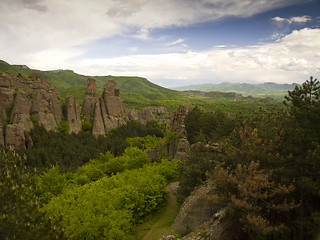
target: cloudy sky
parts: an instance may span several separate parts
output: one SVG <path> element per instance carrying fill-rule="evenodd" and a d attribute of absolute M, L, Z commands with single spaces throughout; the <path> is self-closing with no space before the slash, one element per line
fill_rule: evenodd
<path fill-rule="evenodd" d="M 320 66 L 320 2 L 316 0 L 0 0 L 0 59 L 12 64 L 26 64 L 31 68 L 44 70 L 63 69 L 71 69 L 78 73 L 88 75 L 111 75 L 140 76 L 162 86 L 171 87 L 202 83 L 239 82 L 260 83 L 258 82 L 300 83 L 312 76 L 319 78 Z"/>

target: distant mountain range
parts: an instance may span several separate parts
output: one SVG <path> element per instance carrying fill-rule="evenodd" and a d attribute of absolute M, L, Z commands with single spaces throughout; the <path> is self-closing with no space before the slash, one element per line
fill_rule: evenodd
<path fill-rule="evenodd" d="M 291 84 L 279 84 L 271 82 L 260 84 L 236 83 L 232 83 L 225 82 L 218 84 L 204 84 L 192 85 L 175 88 L 175 90 L 184 91 L 189 90 L 193 90 L 207 92 L 219 91 L 220 92 L 235 92 L 244 96 L 248 96 L 250 95 L 256 97 L 270 97 L 274 98 L 281 99 L 288 93 L 288 90 L 293 90 L 298 84 L 295 83 Z"/>

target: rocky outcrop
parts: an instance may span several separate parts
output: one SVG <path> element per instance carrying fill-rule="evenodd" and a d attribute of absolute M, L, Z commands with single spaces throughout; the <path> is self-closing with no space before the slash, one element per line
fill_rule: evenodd
<path fill-rule="evenodd" d="M 61 124 L 62 112 L 62 106 L 63 104 L 56 94 L 50 94 L 45 90 L 40 90 L 38 91 L 34 91 L 32 94 L 32 102 L 31 113 L 37 120 L 39 124 L 44 126 L 46 130 L 53 130 L 57 129 L 60 125 Z"/>
<path fill-rule="evenodd" d="M 69 133 L 78 133 L 81 129 L 81 128 L 80 107 L 74 96 L 68 95 L 66 97 L 66 120 L 69 124 Z"/>
<path fill-rule="evenodd" d="M 104 125 L 101 113 L 100 102 L 100 100 L 98 100 L 95 105 L 94 111 L 94 117 L 92 133 L 95 136 L 104 135 L 105 133 Z"/>
<path fill-rule="evenodd" d="M 148 107 L 144 109 L 139 111 L 137 115 L 138 115 L 138 121 L 143 122 L 152 121 L 150 120 L 155 120 L 155 116 L 153 115 L 152 108 L 150 107 Z"/>
<path fill-rule="evenodd" d="M 0 123 L 0 145 L 3 146 L 4 146 L 4 135 L 3 128 L 1 122 Z"/>
<path fill-rule="evenodd" d="M 88 78 L 87 82 L 87 86 L 83 103 L 81 110 L 82 113 L 85 118 L 85 120 L 90 121 L 94 118 L 95 108 L 96 104 L 99 100 L 98 94 L 96 90 L 96 86 L 95 81 L 94 79 Z"/>
<path fill-rule="evenodd" d="M 181 104 L 177 110 L 173 115 L 171 121 L 171 131 L 175 131 L 179 134 L 181 134 L 184 136 L 186 136 L 185 125 L 184 121 L 186 117 L 190 111 L 191 110 L 190 106 L 189 106 L 185 104 Z"/>
<path fill-rule="evenodd" d="M 207 182 L 199 188 L 195 190 L 193 194 L 189 196 L 181 207 L 180 211 L 173 224 L 172 228 L 176 233 L 184 235 L 188 234 L 207 221 L 211 219 L 214 214 L 221 209 L 222 206 L 214 204 L 207 198 L 205 197 L 213 193 L 213 188 L 212 184 Z"/>
<path fill-rule="evenodd" d="M 179 160 L 186 160 L 187 158 L 187 153 L 190 149 L 190 144 L 187 139 L 188 138 L 184 137 L 179 139 L 177 145 L 177 149 L 174 156 L 174 159 Z"/>
<path fill-rule="evenodd" d="M 215 204 L 208 197 L 213 193 L 214 187 L 211 182 L 205 182 L 193 192 L 193 194 L 189 196 L 183 204 L 178 215 L 175 220 L 172 226 L 173 231 L 178 234 L 187 235 L 181 239 L 188 240 L 242 240 L 246 239 L 243 233 L 241 224 L 239 221 L 239 216 L 232 208 L 221 205 Z M 162 238 L 162 240 L 169 239 L 176 239 L 172 235 Z"/>
<path fill-rule="evenodd" d="M 1 102 L 0 109 L 0 120 L 3 127 L 3 134 L 4 138 L 3 145 L 8 146 L 13 146 L 19 148 L 29 147 L 33 145 L 28 137 L 26 138 L 25 132 L 29 132 L 32 127 L 33 129 L 33 122 L 37 121 L 39 125 L 43 125 L 47 130 L 53 130 L 58 128 L 61 122 L 62 114 L 62 103 L 59 98 L 57 89 L 49 84 L 45 81 L 40 79 L 39 75 L 35 74 L 33 79 L 26 79 L 12 76 L 5 73 L 1 73 L 0 78 L 0 98 Z"/>
<path fill-rule="evenodd" d="M 5 143 L 6 147 L 13 146 L 17 148 L 21 148 L 24 149 L 25 147 L 25 138 L 24 129 L 20 127 L 22 126 L 11 124 L 6 127 Z"/>
<path fill-rule="evenodd" d="M 0 145 L 20 147 L 25 147 L 29 148 L 33 146 L 33 142 L 28 133 L 34 126 L 35 121 L 47 130 L 59 130 L 64 113 L 65 120 L 69 123 L 69 133 L 77 133 L 81 130 L 83 121 L 89 121 L 92 126 L 91 133 L 96 136 L 103 135 L 113 129 L 125 124 L 130 115 L 125 108 L 120 99 L 119 92 L 116 88 L 116 82 L 111 80 L 105 84 L 103 93 L 101 99 L 97 93 L 95 80 L 90 77 L 87 81 L 87 86 L 83 103 L 81 109 L 74 96 L 66 96 L 65 108 L 63 113 L 63 104 L 59 97 L 57 89 L 49 84 L 45 80 L 41 80 L 39 74 L 34 74 L 33 78 L 25 78 L 12 76 L 6 73 L 0 73 L 0 122 L 1 126 L 0 137 Z M 147 108 L 141 111 L 131 111 L 132 118 L 144 122 L 156 119 L 157 116 L 166 114 L 166 108 Z"/>
<path fill-rule="evenodd" d="M 232 208 L 228 207 L 224 207 L 217 211 L 210 219 L 210 220 L 206 222 L 201 225 L 194 231 L 180 239 L 183 240 L 247 240 L 246 236 L 243 232 L 241 223 L 238 221 L 238 217 L 236 213 Z M 161 240 L 177 240 L 176 236 L 170 235 L 165 237 L 161 238 Z"/>
<path fill-rule="evenodd" d="M 104 90 L 103 97 L 106 109 L 108 116 L 116 118 L 122 118 L 126 117 L 125 112 L 124 106 L 123 106 L 119 96 L 119 94 L 116 88 L 116 84 L 113 80 L 109 80 L 104 86 Z"/>
<path fill-rule="evenodd" d="M 145 123 L 149 121 L 154 120 L 158 121 L 160 123 L 166 123 L 170 122 L 168 120 L 169 118 L 167 110 L 165 107 L 145 107 L 145 108 L 141 110 L 137 110 L 131 109 L 127 112 L 128 117 L 131 119 L 133 119 L 143 123 Z"/>
<path fill-rule="evenodd" d="M 238 220 L 239 216 L 237 214 L 233 209 L 229 207 L 225 207 L 220 210 L 207 222 L 201 227 L 205 230 L 201 232 L 199 230 L 197 234 L 202 233 L 204 235 L 204 239 L 211 240 L 243 240 L 247 239 L 245 233 L 244 235 L 242 228 L 242 224 Z"/>
<path fill-rule="evenodd" d="M 176 133 L 176 136 L 169 139 L 168 138 L 168 143 L 166 149 L 166 156 L 172 157 L 178 160 L 186 160 L 187 154 L 190 148 L 190 145 L 187 139 L 187 133 L 185 129 L 185 126 L 184 121 L 186 117 L 190 111 L 190 107 L 185 104 L 181 104 L 178 108 L 176 112 L 174 112 L 169 125 L 169 130 Z"/>
<path fill-rule="evenodd" d="M 82 109 L 82 113 L 85 119 L 86 120 L 92 122 L 92 133 L 96 136 L 103 135 L 108 132 L 113 128 L 119 127 L 120 125 L 125 124 L 125 119 L 127 118 L 127 114 L 125 109 L 120 99 L 118 91 L 116 88 L 116 83 L 110 79 L 104 86 L 103 99 L 99 98 L 96 88 L 95 80 L 90 78 L 87 81 L 87 87 L 83 104 Z"/>

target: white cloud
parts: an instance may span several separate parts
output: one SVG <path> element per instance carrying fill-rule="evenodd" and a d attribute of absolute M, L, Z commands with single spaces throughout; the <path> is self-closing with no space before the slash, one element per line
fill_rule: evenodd
<path fill-rule="evenodd" d="M 309 16 L 305 15 L 306 16 L 294 17 L 290 18 L 290 21 L 293 22 L 304 23 L 308 21 L 310 21 L 313 19 Z"/>
<path fill-rule="evenodd" d="M 179 44 L 184 42 L 186 40 L 179 38 L 181 39 L 176 40 L 176 41 L 165 44 L 168 46 L 171 46 Z"/>
<path fill-rule="evenodd" d="M 202 22 L 218 20 L 227 17 L 245 17 L 278 8 L 306 2 L 303 0 L 247 0 L 243 1 L 235 0 L 164 0 L 160 2 L 156 0 L 45 0 L 1 0 L 0 29 L 0 55 L 2 59 L 11 63 L 26 64 L 33 68 L 44 69 L 66 68 L 73 69 L 80 73 L 96 75 L 101 74 L 128 75 L 137 75 L 146 77 L 154 81 L 167 80 L 167 84 L 172 83 L 172 79 L 180 79 L 180 84 L 188 84 L 185 79 L 204 81 L 208 79 L 217 80 L 288 81 L 298 81 L 314 73 L 319 73 L 319 55 L 315 54 L 320 51 L 319 30 L 304 29 L 300 31 L 296 31 L 273 44 L 243 48 L 217 48 L 204 52 L 198 52 L 190 51 L 178 54 L 174 53 L 155 55 L 135 55 L 115 58 L 87 59 L 79 58 L 87 52 L 87 46 L 98 40 L 118 35 L 146 40 L 152 40 L 149 33 L 157 28 L 185 26 Z M 283 21 L 300 22 L 308 21 L 311 17 L 304 16 L 281 20 L 280 16 L 273 19 L 276 21 Z M 178 44 L 185 48 L 183 39 L 179 39 L 170 46 Z M 132 47 L 129 51 L 136 51 Z"/>
<path fill-rule="evenodd" d="M 190 51 L 186 53 L 177 53 L 153 55 L 137 55 L 115 58 L 89 59 L 84 60 L 77 63 L 70 63 L 70 67 L 78 72 L 95 75 L 100 74 L 143 76 L 154 82 L 161 83 L 166 86 L 173 86 L 173 82 L 178 85 L 185 85 L 204 82 L 208 82 L 208 79 L 214 82 L 230 81 L 273 82 L 283 83 L 302 82 L 312 75 L 316 77 L 320 72 L 320 33 L 319 29 L 306 29 L 295 31 L 274 43 L 243 48 L 215 48 L 209 51 L 201 52 Z"/>
<path fill-rule="evenodd" d="M 134 38 L 145 40 L 150 40 L 151 38 L 149 34 L 151 32 L 148 29 L 144 28 L 142 29 L 140 29 L 136 34 L 132 35 Z"/>
<path fill-rule="evenodd" d="M 50 69 L 52 61 L 48 59 L 40 59 L 36 55 L 45 51 L 52 52 L 56 50 L 63 54 L 62 59 L 73 58 L 76 50 L 80 54 L 85 52 L 86 48 L 80 49 L 79 46 L 86 46 L 97 40 L 117 35 L 132 36 L 132 29 L 137 29 L 135 37 L 146 40 L 150 40 L 150 30 L 157 28 L 180 26 L 184 26 L 201 22 L 220 19 L 229 16 L 245 17 L 277 8 L 303 2 L 306 0 L 248 0 L 244 1 L 232 0 L 164 0 L 160 2 L 156 0 L 70 0 L 1 0 L 0 27 L 0 55 L 4 60 L 28 64 L 35 67 L 46 62 Z"/>
<path fill-rule="evenodd" d="M 305 15 L 303 16 L 291 17 L 290 19 L 278 17 L 278 16 L 271 19 L 277 22 L 288 22 L 289 24 L 296 23 L 304 23 L 308 21 L 310 21 L 313 19 L 309 16 Z"/>
<path fill-rule="evenodd" d="M 277 16 L 277 17 L 272 18 L 272 20 L 276 21 L 277 22 L 289 22 L 289 20 L 285 18 L 282 18 Z"/>

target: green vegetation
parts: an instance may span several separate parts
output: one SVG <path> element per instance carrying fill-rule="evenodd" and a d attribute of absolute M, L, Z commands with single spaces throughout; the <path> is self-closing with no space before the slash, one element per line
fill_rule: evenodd
<path fill-rule="evenodd" d="M 218 129 L 202 127 L 201 122 L 211 121 L 212 114 L 202 114 L 196 109 L 192 112 L 193 118 L 189 117 L 190 125 L 198 125 L 207 130 L 202 133 L 203 143 L 194 148 L 182 170 L 181 186 L 179 193 L 181 199 L 189 195 L 193 188 L 206 179 L 213 182 L 215 188 L 213 194 L 207 198 L 214 203 L 221 203 L 236 209 L 247 235 L 247 239 L 310 239 L 318 232 L 320 225 L 319 217 L 320 201 L 319 188 L 320 170 L 320 134 L 319 117 L 320 105 L 319 101 L 320 91 L 320 82 L 311 78 L 301 86 L 297 86 L 286 98 L 287 111 L 271 111 L 261 110 L 253 113 L 249 116 L 245 116 L 235 119 L 235 124 L 229 134 L 220 139 L 218 149 L 210 149 L 210 141 Z M 191 132 L 194 128 L 190 128 L 192 137 L 198 135 Z M 206 118 L 200 122 L 201 117 Z"/>
<path fill-rule="evenodd" d="M 102 93 L 104 84 L 109 80 L 113 80 L 117 83 L 117 87 L 120 92 L 120 98 L 127 108 L 141 109 L 147 106 L 153 106 L 157 107 L 166 106 L 169 112 L 173 112 L 181 103 L 186 103 L 192 106 L 197 106 L 214 110 L 219 109 L 226 112 L 248 114 L 260 107 L 268 109 L 279 109 L 284 105 L 269 98 L 254 98 L 250 96 L 242 97 L 234 93 L 210 92 L 206 93 L 198 91 L 188 91 L 182 92 L 164 88 L 150 82 L 146 78 L 136 77 L 112 76 L 94 76 L 98 92 Z M 6 72 L 16 76 L 19 72 L 23 78 L 27 79 L 35 73 L 39 74 L 41 78 L 47 81 L 58 88 L 61 98 L 63 100 L 67 92 L 75 97 L 81 105 L 83 100 L 88 76 L 81 75 L 77 74 L 70 70 L 39 71 L 26 68 L 21 68 L 10 65 L 0 60 L 0 71 Z"/>
<path fill-rule="evenodd" d="M 158 212 L 150 216 L 147 221 L 138 226 L 137 230 L 136 239 L 159 240 L 164 236 L 172 234 L 171 226 L 179 212 L 179 206 L 176 200 L 176 196 L 172 193 L 168 193 L 165 206 L 161 207 Z"/>
<path fill-rule="evenodd" d="M 187 138 L 193 145 L 186 161 L 182 163 L 160 157 L 152 164 L 149 159 L 148 150 L 159 147 L 160 151 L 171 140 L 177 138 L 177 133 L 168 131 L 162 133 L 162 127 L 154 121 L 142 124 L 133 120 L 103 136 L 95 137 L 90 134 L 92 126 L 84 121 L 83 130 L 76 134 L 68 134 L 69 125 L 63 120 L 58 132 L 47 131 L 36 123 L 34 116 L 29 117 L 36 127 L 29 132 L 35 146 L 31 149 L 20 150 L 19 154 L 9 149 L 0 151 L 0 239 L 133 239 L 146 235 L 148 226 L 153 226 L 153 237 L 163 231 L 167 232 L 176 212 L 168 212 L 165 203 L 166 195 L 165 186 L 179 178 L 178 200 L 182 202 L 192 191 L 204 181 L 211 181 L 215 187 L 207 198 L 215 204 L 227 205 L 236 210 L 243 228 L 248 239 L 292 239 L 297 240 L 312 239 L 320 230 L 320 82 L 312 78 L 288 92 L 284 106 L 267 99 L 240 96 L 232 93 L 188 91 L 179 92 L 159 87 L 141 77 L 96 77 L 99 92 L 108 78 L 117 81 L 121 98 L 129 106 L 140 108 L 144 106 L 167 106 L 171 111 L 184 101 L 194 107 L 185 120 Z M 26 78 L 36 72 L 63 91 L 83 91 L 87 78 L 68 70 L 40 72 L 26 68 L 10 66 L 1 60 L 0 71 Z M 176 209 L 174 204 L 168 200 L 171 209 Z M 12 121 L 7 117 L 7 124 Z M 268 82 L 267 87 L 273 86 Z"/>
<path fill-rule="evenodd" d="M 163 137 L 161 130 L 159 128 L 149 124 L 143 124 L 133 120 L 118 128 L 113 130 L 105 136 L 94 137 L 92 134 L 82 131 L 77 134 L 66 134 L 67 124 L 62 124 L 59 132 L 51 131 L 47 132 L 44 127 L 35 125 L 35 128 L 30 131 L 30 135 L 33 140 L 34 146 L 32 149 L 26 150 L 20 150 L 21 153 L 26 154 L 27 158 L 27 165 L 40 168 L 46 168 L 58 164 L 63 171 L 72 171 L 87 162 L 91 159 L 99 157 L 100 153 L 103 153 L 109 151 L 116 156 L 121 155 L 126 147 L 130 146 L 125 140 L 129 137 L 143 137 L 149 135 L 153 135 L 157 137 Z"/>
<path fill-rule="evenodd" d="M 1 149 L 0 154 L 0 214 L 0 239 L 25 239 L 29 240 L 34 239 L 64 239 L 63 235 L 63 230 L 60 226 L 60 220 L 57 220 L 55 224 L 49 219 L 45 218 L 43 214 L 38 209 L 40 204 L 40 200 L 35 190 L 32 185 L 31 178 L 36 172 L 36 168 L 28 171 L 25 164 L 26 160 L 25 157 L 20 156 L 12 150 L 5 151 Z"/>
<path fill-rule="evenodd" d="M 194 90 L 206 92 L 212 92 L 216 91 L 221 92 L 232 92 L 244 95 L 245 97 L 250 95 L 256 97 L 269 97 L 278 99 L 282 99 L 287 94 L 288 90 L 293 90 L 298 84 L 292 83 L 294 84 L 278 84 L 271 82 L 260 84 L 236 83 L 232 83 L 225 82 L 218 84 L 205 84 L 193 85 L 176 88 L 176 90 Z"/>
<path fill-rule="evenodd" d="M 40 190 L 40 198 L 45 202 L 40 211 L 45 212 L 46 218 L 53 219 L 53 222 L 58 221 L 63 214 L 61 225 L 65 228 L 65 233 L 68 239 L 134 239 L 135 226 L 140 222 L 144 220 L 146 216 L 154 212 L 163 204 L 165 197 L 165 186 L 176 177 L 175 173 L 179 167 L 177 162 L 164 159 L 159 163 L 148 164 L 148 157 L 146 153 L 136 148 L 128 148 L 122 156 L 115 158 L 111 155 L 107 153 L 107 157 L 103 154 L 99 159 L 94 160 L 80 168 L 73 174 L 60 174 L 57 167 L 53 167 L 43 174 L 37 177 L 37 185 Z M 115 166 L 114 163 L 118 166 L 117 171 L 114 167 L 110 172 L 110 166 Z M 100 173 L 98 179 L 96 175 L 98 168 Z M 82 181 L 85 177 L 87 181 Z"/>

